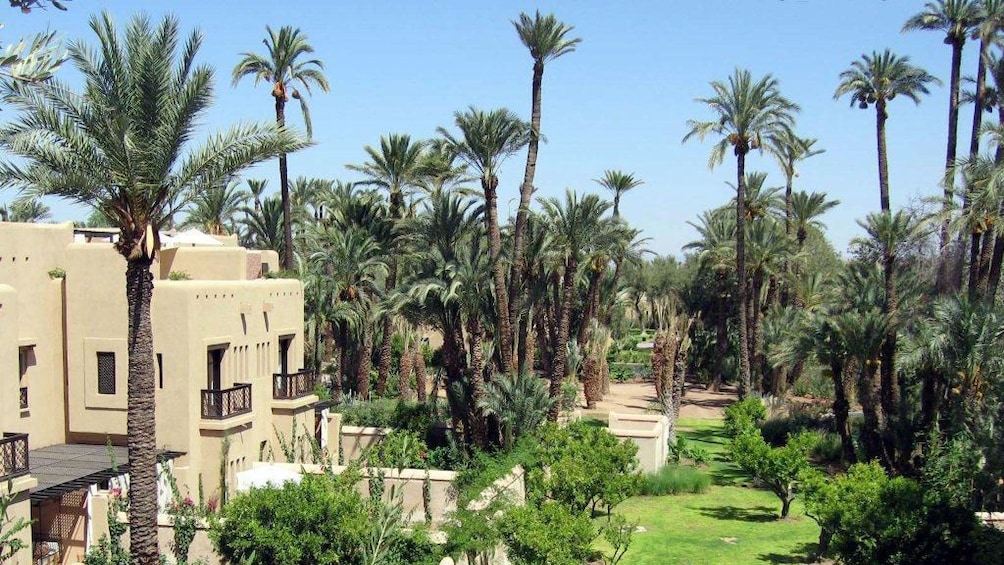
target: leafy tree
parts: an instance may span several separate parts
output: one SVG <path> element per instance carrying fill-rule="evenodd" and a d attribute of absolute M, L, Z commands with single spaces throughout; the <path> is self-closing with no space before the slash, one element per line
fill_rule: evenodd
<path fill-rule="evenodd" d="M 290 96 L 299 101 L 308 137 L 312 136 L 312 125 L 305 95 L 295 87 L 294 83 L 301 84 L 309 95 L 314 86 L 325 92 L 329 92 L 329 83 L 323 72 L 323 63 L 318 59 L 303 60 L 315 51 L 299 28 L 284 26 L 277 32 L 266 25 L 268 36 L 263 42 L 268 52 L 267 56 L 249 52 L 241 53 L 241 59 L 232 71 L 232 80 L 234 87 L 243 77 L 252 76 L 256 85 L 262 80 L 272 85 L 271 93 L 275 103 L 276 123 L 281 127 L 286 126 L 285 105 Z M 279 154 L 280 192 L 282 201 L 284 238 L 282 265 L 284 269 L 294 269 L 292 222 L 292 215 L 286 151 Z"/>
<path fill-rule="evenodd" d="M 12 493 L 12 480 L 7 480 L 7 494 L 0 493 L 0 562 L 5 562 L 27 546 L 19 537 L 26 530 L 30 532 L 31 522 L 21 517 L 13 521 L 8 514 L 8 510 L 15 501 L 18 495 Z"/>
<path fill-rule="evenodd" d="M 579 565 L 592 555 L 591 544 L 598 534 L 587 514 L 582 511 L 575 511 L 558 502 L 546 502 L 541 505 L 514 506 L 507 511 L 500 522 L 499 527 L 509 557 L 515 565 Z"/>
<path fill-rule="evenodd" d="M 763 484 L 781 500 L 782 506 L 780 514 L 781 519 L 787 517 L 796 494 L 795 486 L 800 474 L 809 466 L 807 458 L 809 452 L 816 443 L 818 436 L 810 433 L 803 433 L 790 438 L 784 446 L 775 448 L 766 443 L 758 428 L 743 430 L 730 441 L 728 448 L 730 458 L 747 473 Z"/>
<path fill-rule="evenodd" d="M 755 81 L 748 70 L 736 69 L 727 84 L 717 80 L 710 84 L 716 95 L 709 98 L 700 98 L 696 101 L 708 106 L 715 118 L 709 121 L 688 120 L 690 130 L 684 138 L 684 142 L 694 137 L 702 141 L 708 134 L 722 137 L 713 147 L 708 163 L 711 168 L 722 163 L 730 146 L 737 158 L 736 237 L 736 272 L 740 278 L 738 289 L 740 363 L 740 396 L 744 397 L 751 392 L 751 376 L 747 317 L 748 291 L 743 278 L 746 271 L 746 227 L 747 213 L 745 207 L 747 194 L 745 160 L 750 150 L 761 150 L 770 139 L 794 125 L 794 115 L 800 108 L 781 94 L 776 80 L 769 74 Z"/>
<path fill-rule="evenodd" d="M 120 35 L 109 14 L 90 18 L 100 46 L 97 50 L 82 41 L 71 44 L 68 55 L 85 81 L 82 94 L 57 81 L 14 85 L 8 98 L 20 111 L 18 117 L 0 128 L 0 146 L 24 161 L 0 164 L 0 182 L 5 186 L 15 186 L 36 194 L 54 195 L 96 208 L 121 230 L 115 248 L 126 260 L 126 293 L 128 304 L 128 445 L 130 457 L 130 545 L 134 558 L 146 564 L 157 561 L 156 514 L 157 497 L 153 351 L 150 318 L 153 278 L 150 269 L 159 246 L 159 229 L 174 210 L 188 202 L 192 189 L 222 181 L 250 165 L 306 146 L 291 133 L 274 126 L 242 125 L 212 136 L 199 148 L 190 143 L 197 125 L 212 99 L 212 69 L 194 63 L 202 38 L 196 31 L 180 46 L 179 25 L 171 16 L 155 25 L 146 17 L 135 17 Z"/>

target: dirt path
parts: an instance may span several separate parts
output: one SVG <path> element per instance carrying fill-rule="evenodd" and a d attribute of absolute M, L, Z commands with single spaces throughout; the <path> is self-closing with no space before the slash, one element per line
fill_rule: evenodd
<path fill-rule="evenodd" d="M 611 383 L 609 392 L 594 410 L 583 410 L 583 414 L 604 417 L 610 412 L 627 413 L 644 413 L 657 411 L 654 383 L 648 382 L 628 382 L 626 383 Z M 706 389 L 701 385 L 688 383 L 686 392 L 681 403 L 681 418 L 719 418 L 723 416 L 725 406 L 736 400 L 736 393 L 727 387 L 717 394 Z"/>

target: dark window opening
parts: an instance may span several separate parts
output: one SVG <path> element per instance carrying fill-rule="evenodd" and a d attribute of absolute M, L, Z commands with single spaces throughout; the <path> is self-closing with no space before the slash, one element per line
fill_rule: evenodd
<path fill-rule="evenodd" d="M 111 395 L 116 394 L 116 371 L 115 354 L 112 352 L 97 352 L 98 394 Z"/>
<path fill-rule="evenodd" d="M 288 364 L 289 358 L 289 350 L 294 336 L 279 337 L 280 357 L 280 370 L 282 375 L 286 375 L 289 374 L 289 368 Z"/>
<path fill-rule="evenodd" d="M 156 357 L 158 369 L 158 379 L 159 389 L 164 389 L 164 379 L 163 356 L 161 353 L 157 353 Z"/>
<path fill-rule="evenodd" d="M 207 389 L 212 390 L 221 390 L 222 378 L 222 363 L 225 352 L 225 348 L 214 348 L 207 351 Z"/>

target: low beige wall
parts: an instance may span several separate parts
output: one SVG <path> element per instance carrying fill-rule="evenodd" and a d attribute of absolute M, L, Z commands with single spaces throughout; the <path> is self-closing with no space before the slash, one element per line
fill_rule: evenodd
<path fill-rule="evenodd" d="M 983 521 L 983 523 L 996 529 L 1004 531 L 1004 512 L 977 512 L 976 514 L 979 519 Z"/>
<path fill-rule="evenodd" d="M 393 429 L 389 428 L 363 427 L 343 425 L 340 430 L 340 434 L 341 456 L 340 463 L 344 464 L 361 460 L 364 451 L 382 441 L 385 436 Z"/>
<path fill-rule="evenodd" d="M 657 471 L 665 466 L 668 453 L 668 437 L 669 421 L 664 415 L 631 414 L 619 414 L 612 411 L 609 415 L 608 431 L 619 439 L 632 441 L 638 448 L 637 458 L 640 470 L 646 473 Z"/>

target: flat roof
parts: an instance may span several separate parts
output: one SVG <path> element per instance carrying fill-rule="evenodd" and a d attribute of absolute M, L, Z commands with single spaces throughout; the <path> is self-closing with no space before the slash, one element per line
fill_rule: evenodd
<path fill-rule="evenodd" d="M 128 451 L 126 447 L 118 446 L 79 444 L 58 444 L 47 447 L 29 450 L 29 472 L 38 482 L 37 486 L 30 491 L 30 501 L 39 502 L 100 483 L 113 477 L 127 473 L 129 469 Z M 180 452 L 161 451 L 160 456 L 170 460 L 182 455 Z"/>

